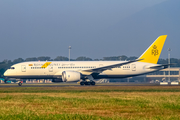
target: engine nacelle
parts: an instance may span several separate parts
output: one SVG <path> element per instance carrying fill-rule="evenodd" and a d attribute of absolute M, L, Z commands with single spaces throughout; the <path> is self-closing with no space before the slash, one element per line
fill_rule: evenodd
<path fill-rule="evenodd" d="M 81 73 L 74 71 L 63 71 L 62 74 L 62 81 L 65 82 L 72 82 L 79 81 L 80 80 L 82 75 L 81 74 Z"/>

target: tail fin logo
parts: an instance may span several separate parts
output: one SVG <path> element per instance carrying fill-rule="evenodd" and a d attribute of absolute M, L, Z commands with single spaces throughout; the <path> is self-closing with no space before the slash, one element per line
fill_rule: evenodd
<path fill-rule="evenodd" d="M 152 55 L 156 56 L 157 55 L 159 54 L 158 50 L 156 45 L 154 45 L 152 51 Z"/>
<path fill-rule="evenodd" d="M 162 35 L 158 37 L 148 48 L 149 49 L 145 49 L 147 50 L 138 58 L 140 59 L 144 59 L 139 62 L 143 62 L 157 64 L 159 58 L 163 47 L 166 39 L 167 35 Z"/>

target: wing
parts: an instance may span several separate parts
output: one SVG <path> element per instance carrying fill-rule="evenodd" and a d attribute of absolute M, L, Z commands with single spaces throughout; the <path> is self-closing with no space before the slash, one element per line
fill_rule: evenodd
<path fill-rule="evenodd" d="M 85 72 L 100 73 L 106 70 L 111 70 L 113 68 L 118 67 L 131 63 L 136 62 L 144 59 L 136 59 L 138 60 L 126 61 L 122 63 L 115 64 L 107 66 L 105 66 L 101 67 L 88 70 L 82 70 Z"/>

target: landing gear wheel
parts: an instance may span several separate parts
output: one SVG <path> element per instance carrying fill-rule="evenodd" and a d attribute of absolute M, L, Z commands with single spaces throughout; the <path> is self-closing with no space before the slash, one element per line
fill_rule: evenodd
<path fill-rule="evenodd" d="M 80 85 L 84 85 L 85 84 L 82 80 L 82 82 L 80 82 Z"/>
<path fill-rule="evenodd" d="M 19 82 L 18 85 L 21 86 L 22 86 L 22 82 Z"/>
<path fill-rule="evenodd" d="M 92 80 L 91 85 L 95 85 L 95 82 L 93 81 Z"/>
<path fill-rule="evenodd" d="M 80 84 L 80 85 L 84 86 L 82 85 L 95 85 L 95 82 L 93 81 L 81 81 Z"/>
<path fill-rule="evenodd" d="M 85 85 L 90 85 L 90 82 L 85 82 Z"/>

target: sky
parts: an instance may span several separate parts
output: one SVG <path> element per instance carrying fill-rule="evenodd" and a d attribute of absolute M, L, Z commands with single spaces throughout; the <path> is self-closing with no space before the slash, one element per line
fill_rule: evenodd
<path fill-rule="evenodd" d="M 0 55 L 0 62 L 5 59 L 12 60 L 19 58 L 26 58 L 33 57 L 48 56 L 53 59 L 58 56 L 63 56 L 68 57 L 68 46 L 72 46 L 71 53 L 71 58 L 76 58 L 80 56 L 85 56 L 93 59 L 111 56 L 118 56 L 122 55 L 131 56 L 140 56 L 159 35 L 164 34 L 168 34 L 167 31 L 163 32 L 150 33 L 154 31 L 152 25 L 157 23 L 153 22 L 147 27 L 150 31 L 147 31 L 137 27 L 134 31 L 130 26 L 136 25 L 141 27 L 140 18 L 146 14 L 142 12 L 150 10 L 153 15 L 157 13 L 152 11 L 154 7 L 163 4 L 169 0 L 85 0 L 52 0 L 6 0 L 0 0 L 0 42 L 1 46 Z M 175 43 L 171 43 L 169 39 L 168 45 L 166 45 L 164 49 L 172 46 L 172 57 L 180 58 L 174 51 L 173 55 L 173 49 L 179 46 Z M 162 58 L 167 58 L 167 50 L 163 50 Z M 126 23 L 132 18 L 137 20 L 130 23 Z M 121 26 L 128 28 L 126 31 Z M 141 44 L 142 47 L 137 46 L 136 44 Z M 171 21 L 166 18 L 166 22 Z M 121 31 L 119 33 L 115 34 L 117 31 Z M 136 46 L 131 45 L 133 42 Z M 178 47 L 175 51 L 179 51 Z M 141 39 L 145 40 L 142 43 Z M 146 42 L 145 38 L 148 38 Z"/>

